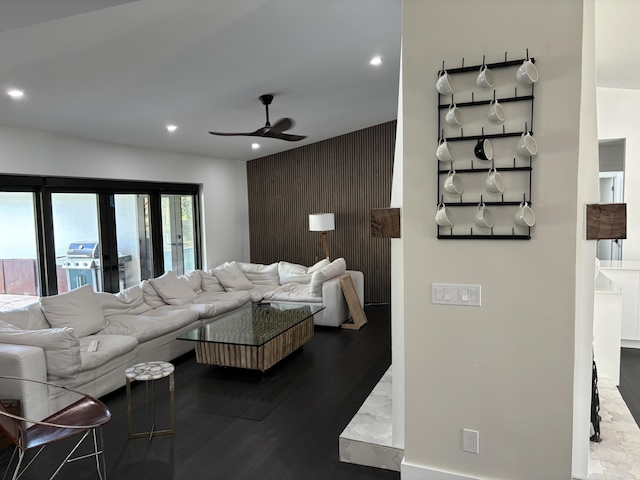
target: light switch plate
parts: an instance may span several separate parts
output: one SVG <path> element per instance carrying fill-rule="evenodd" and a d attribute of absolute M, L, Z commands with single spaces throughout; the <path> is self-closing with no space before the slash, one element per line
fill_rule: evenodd
<path fill-rule="evenodd" d="M 432 303 L 435 304 L 451 305 L 470 306 L 481 306 L 481 285 L 475 285 L 441 284 L 432 284 Z"/>

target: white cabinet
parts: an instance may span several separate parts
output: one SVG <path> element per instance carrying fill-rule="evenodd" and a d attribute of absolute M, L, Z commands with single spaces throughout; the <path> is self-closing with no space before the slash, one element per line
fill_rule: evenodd
<path fill-rule="evenodd" d="M 613 380 L 615 385 L 619 385 L 620 367 L 621 329 L 623 291 L 602 273 L 596 277 L 594 304 L 593 349 L 599 377 Z"/>
<path fill-rule="evenodd" d="M 622 298 L 622 314 L 621 331 L 622 347 L 640 348 L 640 329 L 639 325 L 640 317 L 640 269 L 610 268 L 601 266 L 600 270 L 623 290 L 624 294 Z M 626 262 L 615 262 L 623 264 Z M 632 262 L 635 264 L 639 262 Z"/>

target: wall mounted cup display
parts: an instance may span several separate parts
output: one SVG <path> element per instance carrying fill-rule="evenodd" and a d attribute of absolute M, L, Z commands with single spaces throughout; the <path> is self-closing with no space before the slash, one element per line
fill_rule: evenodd
<path fill-rule="evenodd" d="M 485 64 L 480 70 L 476 78 L 476 85 L 482 88 L 494 88 L 494 80 L 493 73 L 488 69 Z"/>
<path fill-rule="evenodd" d="M 533 62 L 529 58 L 523 62 L 523 63 L 518 69 L 516 73 L 516 79 L 521 83 L 529 85 L 537 82 L 539 77 L 537 68 Z"/>
<path fill-rule="evenodd" d="M 493 215 L 490 210 L 486 207 L 484 203 L 481 202 L 477 207 L 477 210 L 474 219 L 476 225 L 480 227 L 487 228 L 491 228 L 494 224 Z"/>
<path fill-rule="evenodd" d="M 520 226 L 525 227 L 531 227 L 535 225 L 535 215 L 528 203 L 525 201 L 520 203 L 520 205 L 514 216 L 515 223 Z"/>
<path fill-rule="evenodd" d="M 446 207 L 445 203 L 440 203 L 437 208 L 437 212 L 435 218 L 436 223 L 440 226 L 445 227 L 452 227 L 454 224 L 453 219 L 451 215 L 450 209 Z"/>
<path fill-rule="evenodd" d="M 529 157 L 534 156 L 538 153 L 538 148 L 537 143 L 532 135 L 528 132 L 524 132 L 521 136 L 517 144 L 516 148 L 516 152 L 520 157 L 524 159 L 528 159 Z"/>
<path fill-rule="evenodd" d="M 445 121 L 449 126 L 454 127 L 460 127 L 463 123 L 463 118 L 461 109 L 456 106 L 455 103 L 450 104 L 445 117 Z"/>
<path fill-rule="evenodd" d="M 443 95 L 453 94 L 455 90 L 450 75 L 444 69 L 440 74 L 440 75 L 436 83 L 436 88 L 439 93 Z"/>
<path fill-rule="evenodd" d="M 485 179 L 485 188 L 487 192 L 492 193 L 503 193 L 505 188 L 503 179 L 502 175 L 498 172 L 496 168 L 492 168 L 494 169 L 489 169 L 487 176 Z"/>
<path fill-rule="evenodd" d="M 497 100 L 492 100 L 490 103 L 490 107 L 487 116 L 489 121 L 494 124 L 502 124 L 505 120 L 505 114 L 504 109 Z"/>
<path fill-rule="evenodd" d="M 480 138 L 474 148 L 474 153 L 477 158 L 481 160 L 487 160 L 491 161 L 493 158 L 493 148 L 491 143 L 489 139 L 485 138 Z"/>
<path fill-rule="evenodd" d="M 462 195 L 464 188 L 463 182 L 461 176 L 456 173 L 454 169 L 450 169 L 448 173 L 446 178 L 444 182 L 444 190 L 448 193 L 454 195 Z"/>
<path fill-rule="evenodd" d="M 439 142 L 438 146 L 436 150 L 436 156 L 439 161 L 453 161 L 453 157 L 450 149 L 445 138 L 441 138 Z"/>

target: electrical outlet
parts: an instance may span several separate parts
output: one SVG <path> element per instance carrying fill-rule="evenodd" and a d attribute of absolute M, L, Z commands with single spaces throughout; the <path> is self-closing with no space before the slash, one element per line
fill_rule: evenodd
<path fill-rule="evenodd" d="M 479 432 L 474 430 L 463 429 L 462 434 L 462 449 L 466 452 L 478 454 L 479 452 Z"/>

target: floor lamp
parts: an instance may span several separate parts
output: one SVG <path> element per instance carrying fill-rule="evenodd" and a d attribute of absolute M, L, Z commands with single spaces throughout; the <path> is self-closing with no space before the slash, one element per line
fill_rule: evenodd
<path fill-rule="evenodd" d="M 317 262 L 320 257 L 321 251 L 324 251 L 325 257 L 329 258 L 328 246 L 326 236 L 328 231 L 332 231 L 335 230 L 335 221 L 333 213 L 315 213 L 309 215 L 309 230 L 319 232 L 318 246 L 315 261 Z"/>

